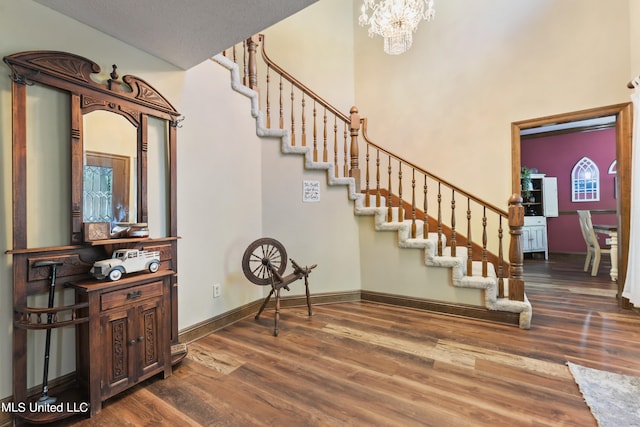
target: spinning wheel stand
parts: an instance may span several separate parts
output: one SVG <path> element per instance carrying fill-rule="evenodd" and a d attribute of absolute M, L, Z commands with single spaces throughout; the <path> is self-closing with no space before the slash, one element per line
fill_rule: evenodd
<path fill-rule="evenodd" d="M 250 244 L 245 251 L 242 261 L 242 269 L 248 280 L 257 285 L 263 286 L 270 285 L 271 290 L 263 302 L 255 317 L 256 321 L 275 292 L 276 297 L 275 306 L 275 322 L 273 335 L 278 337 L 279 327 L 280 303 L 280 290 L 283 288 L 289 291 L 288 285 L 304 277 L 306 292 L 306 298 L 309 316 L 312 316 L 308 277 L 310 273 L 317 265 L 301 267 L 294 260 L 290 259 L 294 269 L 292 273 L 283 277 L 287 262 L 287 254 L 283 245 L 277 240 L 270 238 L 261 238 Z"/>

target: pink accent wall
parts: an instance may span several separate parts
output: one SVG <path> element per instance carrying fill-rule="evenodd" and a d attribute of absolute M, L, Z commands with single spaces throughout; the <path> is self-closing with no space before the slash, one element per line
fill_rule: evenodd
<path fill-rule="evenodd" d="M 547 176 L 557 176 L 559 217 L 547 218 L 549 252 L 564 253 L 586 253 L 586 246 L 580 231 L 576 210 L 616 210 L 615 187 L 614 175 L 608 175 L 609 167 L 616 157 L 615 128 L 611 128 L 595 131 L 583 132 L 521 140 L 521 164 L 530 168 L 536 168 Z M 571 202 L 571 172 L 575 164 L 585 156 L 594 161 L 600 171 L 600 202 Z M 616 214 L 592 214 L 593 224 L 616 224 Z M 601 244 L 604 247 L 604 237 L 600 236 Z"/>

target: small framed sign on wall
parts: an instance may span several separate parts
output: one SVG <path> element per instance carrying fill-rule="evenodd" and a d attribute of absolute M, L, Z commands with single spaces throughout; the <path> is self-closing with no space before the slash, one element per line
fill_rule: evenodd
<path fill-rule="evenodd" d="M 315 181 L 303 180 L 303 202 L 320 202 L 320 181 Z"/>

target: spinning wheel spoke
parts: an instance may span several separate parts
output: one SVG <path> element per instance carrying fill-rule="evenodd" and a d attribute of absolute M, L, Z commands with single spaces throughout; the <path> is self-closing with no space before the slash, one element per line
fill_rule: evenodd
<path fill-rule="evenodd" d="M 261 262 L 266 259 L 268 259 L 271 265 L 278 269 L 282 261 L 278 248 L 274 246 L 268 245 L 262 245 L 261 248 L 262 248 L 263 256 Z"/>
<path fill-rule="evenodd" d="M 280 254 L 277 252 L 277 248 L 274 246 L 262 246 L 263 252 L 264 254 L 265 252 L 265 257 L 267 257 L 270 259 L 275 258 L 275 257 Z"/>
<path fill-rule="evenodd" d="M 263 265 L 260 260 L 260 264 L 255 267 L 255 268 L 251 270 L 252 274 L 257 277 L 262 278 L 268 277 L 268 271 L 267 267 Z"/>

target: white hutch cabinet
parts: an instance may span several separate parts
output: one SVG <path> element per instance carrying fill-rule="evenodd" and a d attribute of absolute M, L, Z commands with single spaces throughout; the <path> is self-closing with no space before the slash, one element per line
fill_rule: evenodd
<path fill-rule="evenodd" d="M 522 192 L 523 203 L 525 210 L 523 233 L 523 252 L 528 253 L 543 252 L 546 260 L 548 258 L 547 217 L 558 217 L 557 177 L 547 177 L 543 174 L 531 174 L 531 178 L 532 186 L 528 189 L 524 189 Z"/>

